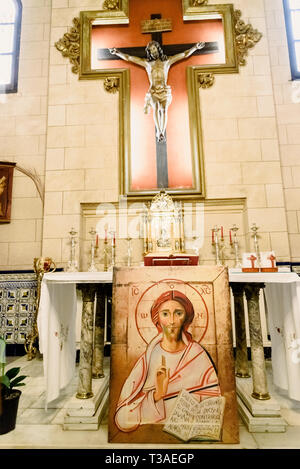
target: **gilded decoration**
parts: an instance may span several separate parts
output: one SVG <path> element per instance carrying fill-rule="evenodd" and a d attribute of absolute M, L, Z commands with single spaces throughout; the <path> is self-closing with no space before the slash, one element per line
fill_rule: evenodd
<path fill-rule="evenodd" d="M 119 10 L 120 5 L 119 4 L 119 0 L 105 0 L 103 4 L 103 10 Z"/>
<path fill-rule="evenodd" d="M 179 252 L 184 252 L 184 248 L 185 244 L 184 239 L 184 232 L 183 211 L 181 202 L 173 201 L 171 196 L 162 190 L 153 198 L 151 203 L 144 205 L 143 215 L 144 237 L 144 255 L 161 253 L 164 255 L 172 255 Z"/>
<path fill-rule="evenodd" d="M 237 53 L 240 67 L 246 65 L 246 58 L 245 58 L 248 54 L 249 49 L 253 48 L 260 40 L 262 38 L 262 34 L 258 30 L 253 28 L 251 24 L 247 24 L 241 19 L 242 13 L 240 10 L 235 10 L 234 13 L 235 25 L 236 37 Z"/>
<path fill-rule="evenodd" d="M 104 88 L 107 92 L 111 93 L 115 93 L 119 91 L 120 87 L 120 79 L 117 77 L 107 77 L 104 81 Z"/>
<path fill-rule="evenodd" d="M 63 38 L 55 43 L 55 47 L 61 52 L 64 57 L 68 57 L 72 65 L 72 71 L 75 75 L 79 73 L 80 59 L 80 19 L 75 17 L 73 21 L 74 26 L 70 30 L 70 32 L 64 34 Z"/>
<path fill-rule="evenodd" d="M 198 6 L 203 6 L 207 4 L 208 2 L 208 0 L 190 0 L 190 5 L 195 7 Z"/>
<path fill-rule="evenodd" d="M 214 85 L 215 79 L 214 75 L 211 73 L 206 73 L 204 74 L 200 74 L 198 77 L 199 86 L 204 89 L 206 89 Z"/>

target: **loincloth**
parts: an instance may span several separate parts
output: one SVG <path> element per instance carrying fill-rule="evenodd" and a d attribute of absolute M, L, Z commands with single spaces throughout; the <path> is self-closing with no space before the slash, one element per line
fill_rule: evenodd
<path fill-rule="evenodd" d="M 157 103 L 164 104 L 162 105 L 166 106 L 170 104 L 172 100 L 172 96 L 171 87 L 167 85 L 159 85 L 151 87 L 150 91 L 146 93 L 145 100 L 145 107 L 148 107 L 149 105 L 153 105 Z"/>

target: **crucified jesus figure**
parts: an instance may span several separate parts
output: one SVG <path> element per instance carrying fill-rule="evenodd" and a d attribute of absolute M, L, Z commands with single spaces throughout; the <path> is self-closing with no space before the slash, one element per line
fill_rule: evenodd
<path fill-rule="evenodd" d="M 146 114 L 149 112 L 149 107 L 152 106 L 154 119 L 156 130 L 156 135 L 157 141 L 161 142 L 165 140 L 165 135 L 167 123 L 167 111 L 172 99 L 171 87 L 167 85 L 168 73 L 171 66 L 177 62 L 182 60 L 193 54 L 196 50 L 200 50 L 205 46 L 205 42 L 198 42 L 191 48 L 183 52 L 168 57 L 164 54 L 161 45 L 156 41 L 152 41 L 147 44 L 146 49 L 147 58 L 146 59 L 126 54 L 115 48 L 109 49 L 110 53 L 117 56 L 126 61 L 132 62 L 144 68 L 148 76 L 150 85 L 145 97 L 145 103 L 144 110 Z"/>

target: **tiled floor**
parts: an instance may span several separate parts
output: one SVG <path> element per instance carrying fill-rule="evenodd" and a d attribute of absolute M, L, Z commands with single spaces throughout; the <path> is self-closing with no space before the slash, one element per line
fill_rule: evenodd
<path fill-rule="evenodd" d="M 0 436 L 0 449 L 78 449 L 129 448 L 128 445 L 121 444 L 115 445 L 107 443 L 107 416 L 103 421 L 98 431 L 64 431 L 62 427 L 65 411 L 64 407 L 71 396 L 75 393 L 77 385 L 77 375 L 58 399 L 51 403 L 46 413 L 44 406 L 45 387 L 43 375 L 43 365 L 41 360 L 35 360 L 28 362 L 25 357 L 20 357 L 15 360 L 11 359 L 13 362 L 12 366 L 22 366 L 22 373 L 28 376 L 26 386 L 22 388 L 22 394 L 19 406 L 16 429 L 7 434 Z M 287 431 L 283 433 L 249 433 L 241 420 L 240 423 L 240 445 L 201 445 L 201 448 L 218 449 L 222 448 L 231 449 L 300 449 L 300 402 L 292 401 L 272 386 L 271 364 L 270 361 L 267 365 L 270 392 L 281 403 L 282 415 L 288 423 Z M 170 445 L 130 445 L 131 448 L 175 448 Z M 176 445 L 176 448 L 199 448 L 200 444 L 189 444 L 187 445 Z"/>

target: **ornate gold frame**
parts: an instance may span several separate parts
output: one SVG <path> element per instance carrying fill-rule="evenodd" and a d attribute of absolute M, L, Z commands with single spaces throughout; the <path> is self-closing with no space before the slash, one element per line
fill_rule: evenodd
<path fill-rule="evenodd" d="M 203 155 L 200 106 L 198 94 L 199 87 L 204 89 L 213 85 L 216 74 L 239 73 L 239 65 L 245 65 L 245 58 L 249 48 L 253 47 L 262 35 L 250 25 L 246 25 L 241 19 L 241 14 L 239 10 L 235 11 L 233 4 L 206 5 L 207 1 L 182 0 L 183 14 L 184 19 L 190 21 L 208 18 L 223 18 L 226 58 L 226 63 L 206 66 L 187 67 L 187 83 L 189 107 L 191 146 L 195 184 L 192 190 L 167 190 L 173 197 L 188 198 L 205 198 L 204 160 Z M 79 37 L 77 41 L 77 28 L 73 37 L 69 32 L 56 45 L 57 49 L 61 51 L 64 56 L 68 56 L 73 64 L 75 54 L 75 62 L 78 66 L 73 73 L 79 73 L 79 80 L 94 79 L 103 79 L 106 91 L 111 92 L 119 91 L 119 193 L 135 200 L 147 199 L 152 198 L 157 191 L 130 191 L 131 184 L 130 165 L 130 78 L 128 69 L 121 69 L 91 70 L 91 33 L 92 25 L 119 24 L 129 23 L 129 0 L 119 0 L 112 2 L 106 2 L 109 9 L 98 11 L 80 11 L 80 19 L 75 19 L 75 24 L 78 28 Z M 75 44 L 76 40 L 79 47 L 77 52 Z"/>

